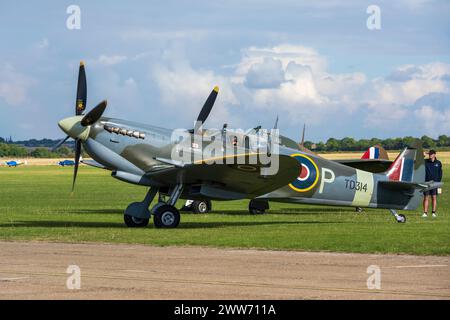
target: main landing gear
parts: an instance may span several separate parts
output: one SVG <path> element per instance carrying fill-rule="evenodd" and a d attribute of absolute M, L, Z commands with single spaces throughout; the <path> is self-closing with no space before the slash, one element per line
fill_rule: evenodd
<path fill-rule="evenodd" d="M 398 214 L 395 209 L 389 209 L 391 213 L 395 218 L 398 223 L 405 223 L 406 221 L 406 216 L 402 214 Z"/>
<path fill-rule="evenodd" d="M 180 196 L 183 190 L 183 186 L 181 184 L 174 187 L 171 191 L 170 196 L 167 202 L 162 201 L 163 197 L 159 197 L 159 202 L 153 207 L 151 213 L 148 208 L 159 190 L 153 187 L 149 189 L 143 201 L 131 203 L 125 210 L 124 217 L 125 224 L 129 227 L 144 227 L 148 225 L 151 214 L 153 214 L 154 225 L 158 228 L 176 228 L 180 221 L 180 214 L 178 210 L 174 205 Z"/>

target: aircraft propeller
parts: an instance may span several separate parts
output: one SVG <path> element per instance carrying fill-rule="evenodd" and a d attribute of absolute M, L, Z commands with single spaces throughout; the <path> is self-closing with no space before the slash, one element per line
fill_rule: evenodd
<path fill-rule="evenodd" d="M 72 117 L 64 119 L 59 122 L 59 126 L 68 134 L 65 138 L 58 142 L 51 150 L 55 150 L 61 146 L 67 139 L 72 138 L 75 140 L 75 161 L 72 188 L 73 193 L 75 185 L 81 154 L 81 144 L 82 140 L 88 137 L 89 131 L 89 127 L 100 119 L 106 108 L 107 104 L 106 100 L 102 101 L 85 115 L 82 115 L 86 108 L 87 96 L 86 76 L 84 63 L 81 60 L 79 68 L 75 110 L 75 117 Z"/>

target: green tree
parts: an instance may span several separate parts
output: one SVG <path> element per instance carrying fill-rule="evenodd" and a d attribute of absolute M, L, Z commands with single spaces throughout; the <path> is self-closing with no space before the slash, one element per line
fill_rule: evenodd
<path fill-rule="evenodd" d="M 56 151 L 56 152 L 58 155 L 59 156 L 69 156 L 73 155 L 73 153 L 71 149 L 67 147 L 63 146 L 59 148 Z"/>
<path fill-rule="evenodd" d="M 431 138 L 425 135 L 421 137 L 421 140 L 424 148 L 435 148 L 436 146 L 436 142 Z"/>
<path fill-rule="evenodd" d="M 340 150 L 345 151 L 352 151 L 356 150 L 357 146 L 356 140 L 350 137 L 344 137 L 340 142 Z"/>
<path fill-rule="evenodd" d="M 337 139 L 333 138 L 329 138 L 326 143 L 326 151 L 339 151 L 340 145 L 339 141 Z"/>
<path fill-rule="evenodd" d="M 38 147 L 31 152 L 31 156 L 37 158 L 54 158 L 58 156 L 58 154 L 50 151 L 49 149 L 41 147 Z"/>
<path fill-rule="evenodd" d="M 438 137 L 438 141 L 437 143 L 439 147 L 446 147 L 450 146 L 450 137 L 449 137 L 446 135 L 441 135 Z"/>
<path fill-rule="evenodd" d="M 316 144 L 316 146 L 315 151 L 319 152 L 324 151 L 326 151 L 326 145 L 322 142 L 320 142 Z"/>

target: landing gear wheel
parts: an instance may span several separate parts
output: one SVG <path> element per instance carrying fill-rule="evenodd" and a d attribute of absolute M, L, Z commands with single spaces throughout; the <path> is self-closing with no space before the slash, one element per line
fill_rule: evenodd
<path fill-rule="evenodd" d="M 208 213 L 211 209 L 211 202 L 208 200 L 202 200 L 200 201 L 193 201 L 192 205 L 191 206 L 193 213 L 199 214 L 203 214 Z"/>
<path fill-rule="evenodd" d="M 402 214 L 399 214 L 397 220 L 398 223 L 405 223 L 406 221 L 406 216 Z"/>
<path fill-rule="evenodd" d="M 264 209 L 260 209 L 251 207 L 249 209 L 250 214 L 255 215 L 260 215 L 265 213 L 265 210 Z"/>
<path fill-rule="evenodd" d="M 176 228 L 178 225 L 180 221 L 180 213 L 175 207 L 165 204 L 158 206 L 153 210 L 154 219 L 154 223 L 155 227 L 160 228 Z"/>
<path fill-rule="evenodd" d="M 254 199 L 249 202 L 248 210 L 249 208 L 249 213 L 253 215 L 260 215 L 265 213 L 266 209 L 269 209 L 269 204 L 267 201 L 255 200 Z"/>
<path fill-rule="evenodd" d="M 133 217 L 134 216 L 126 215 L 125 213 L 124 217 L 124 221 L 127 227 L 138 228 L 147 226 L 149 222 L 149 219 Z"/>

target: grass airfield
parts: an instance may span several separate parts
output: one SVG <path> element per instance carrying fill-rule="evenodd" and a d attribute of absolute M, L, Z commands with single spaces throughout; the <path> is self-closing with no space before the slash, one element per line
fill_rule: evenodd
<path fill-rule="evenodd" d="M 73 169 L 54 166 L 23 166 L 15 168 L 0 167 L 0 240 L 31 240 L 74 243 L 89 242 L 146 244 L 162 246 L 171 245 L 188 245 L 285 250 L 348 252 L 363 253 L 400 253 L 422 255 L 450 255 L 450 197 L 446 188 L 450 183 L 450 165 L 444 165 L 444 192 L 439 198 L 438 219 L 421 219 L 421 210 L 406 212 L 407 224 L 397 224 L 387 210 L 365 209 L 362 214 L 356 213 L 353 208 L 348 208 L 271 203 L 269 214 L 257 216 L 249 215 L 247 211 L 248 201 L 213 202 L 213 212 L 205 215 L 182 213 L 180 226 L 174 230 L 155 229 L 151 222 L 146 229 L 127 229 L 123 222 L 123 210 L 130 202 L 142 200 L 146 192 L 145 188 L 121 182 L 110 177 L 110 172 L 84 166 L 80 167 L 75 194 L 70 196 Z M 181 207 L 184 202 L 180 201 L 176 206 Z"/>

